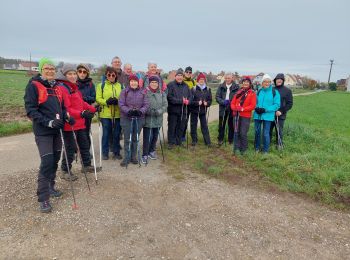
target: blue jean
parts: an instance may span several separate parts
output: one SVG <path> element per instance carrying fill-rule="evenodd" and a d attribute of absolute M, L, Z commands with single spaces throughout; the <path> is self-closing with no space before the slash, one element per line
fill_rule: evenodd
<path fill-rule="evenodd" d="M 112 134 L 113 136 L 113 145 L 112 149 L 111 149 L 114 154 L 119 155 L 120 153 L 120 135 L 121 129 L 120 120 L 119 118 L 115 118 L 114 123 L 114 129 L 112 129 L 112 119 L 102 118 L 101 119 L 102 127 L 103 131 L 102 136 L 102 151 L 103 155 L 108 156 L 109 150 L 109 146 L 110 136 L 108 135 Z"/>
<path fill-rule="evenodd" d="M 262 151 L 266 153 L 267 152 L 268 152 L 270 144 L 270 133 L 271 121 L 261 120 L 254 120 L 255 124 L 255 150 L 260 150 L 261 142 L 261 125 L 263 125 L 263 147 Z"/>

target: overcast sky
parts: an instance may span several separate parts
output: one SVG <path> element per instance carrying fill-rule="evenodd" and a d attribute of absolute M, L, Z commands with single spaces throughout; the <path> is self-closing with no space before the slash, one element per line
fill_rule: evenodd
<path fill-rule="evenodd" d="M 111 58 L 116 55 L 120 56 L 123 62 L 131 62 L 136 70 L 145 70 L 148 61 L 155 61 L 166 71 L 190 65 L 196 70 L 218 72 L 222 70 L 229 71 L 237 71 L 241 74 L 250 74 L 264 72 L 274 75 L 279 72 L 303 74 L 324 81 L 328 78 L 330 57 L 336 60 L 331 80 L 348 77 L 350 72 L 350 0 L 246 0 L 242 1 L 222 0 L 178 0 L 174 1 L 160 0 L 126 0 L 122 1 L 104 0 L 95 1 L 69 0 L 51 1 L 1 0 L 0 31 L 0 56 L 27 58 L 30 51 L 35 60 L 46 55 L 58 61 L 79 62 L 90 62 L 96 64 L 110 63 Z"/>

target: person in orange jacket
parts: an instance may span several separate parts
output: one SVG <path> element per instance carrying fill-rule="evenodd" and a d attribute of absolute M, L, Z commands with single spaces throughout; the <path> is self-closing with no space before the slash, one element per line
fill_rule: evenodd
<path fill-rule="evenodd" d="M 243 77 L 242 82 L 242 86 L 240 90 L 238 90 L 231 102 L 231 107 L 233 114 L 235 125 L 234 151 L 236 154 L 238 150 L 242 155 L 247 150 L 248 146 L 248 140 L 247 136 L 250 125 L 252 111 L 254 111 L 256 104 L 256 93 L 252 89 L 252 83 L 250 77 Z"/>

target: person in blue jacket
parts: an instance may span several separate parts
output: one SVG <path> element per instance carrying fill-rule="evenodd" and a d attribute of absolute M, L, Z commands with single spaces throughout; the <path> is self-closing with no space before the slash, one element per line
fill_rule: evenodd
<path fill-rule="evenodd" d="M 263 143 L 262 152 L 266 154 L 269 150 L 270 142 L 270 132 L 271 123 L 274 122 L 275 112 L 279 109 L 280 105 L 280 96 L 279 92 L 274 89 L 272 85 L 272 81 L 271 77 L 267 74 L 265 74 L 262 79 L 261 86 L 257 93 L 257 103 L 254 114 L 255 132 L 255 149 L 258 153 L 261 149 L 261 126 L 263 126 L 263 136 L 262 134 Z"/>

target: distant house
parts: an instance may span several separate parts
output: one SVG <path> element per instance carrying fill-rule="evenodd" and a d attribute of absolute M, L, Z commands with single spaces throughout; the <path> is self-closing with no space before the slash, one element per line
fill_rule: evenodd
<path fill-rule="evenodd" d="M 4 64 L 3 67 L 4 70 L 16 70 L 17 69 L 17 65 L 15 64 Z"/>
<path fill-rule="evenodd" d="M 346 82 L 347 89 L 346 89 L 349 93 L 350 91 L 350 76 L 349 76 L 346 81 Z"/>
<path fill-rule="evenodd" d="M 24 70 L 26 71 L 33 70 L 33 67 L 37 67 L 36 68 L 38 67 L 38 63 L 34 62 L 20 62 L 18 67 L 17 70 Z"/>
<path fill-rule="evenodd" d="M 287 74 L 285 76 L 285 85 L 290 87 L 293 86 L 297 86 L 298 84 L 298 80 L 296 76 L 295 75 Z"/>
<path fill-rule="evenodd" d="M 337 80 L 336 85 L 337 83 L 337 87 L 342 87 L 346 85 L 346 80 L 348 79 L 339 79 L 341 80 Z"/>
<path fill-rule="evenodd" d="M 258 74 L 257 74 L 253 80 L 252 83 L 253 81 L 253 85 L 260 85 L 263 77 L 263 76 L 266 74 L 262 72 Z"/>

